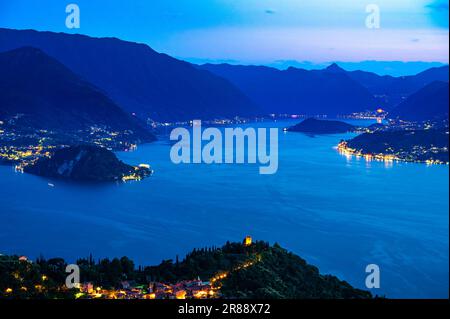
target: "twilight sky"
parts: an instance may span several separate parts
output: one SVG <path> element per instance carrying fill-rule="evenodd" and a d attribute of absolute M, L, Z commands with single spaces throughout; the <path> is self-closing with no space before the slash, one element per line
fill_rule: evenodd
<path fill-rule="evenodd" d="M 155 50 L 195 62 L 218 61 L 227 61 L 243 63 L 268 64 L 278 61 L 291 60 L 319 63 L 330 61 L 343 61 L 352 62 L 370 60 L 393 61 L 432 61 L 448 63 L 449 44 L 448 1 L 444 0 L 233 0 L 137 0 L 130 1 L 114 0 L 103 1 L 81 0 L 0 0 L 0 27 L 23 29 L 32 29 L 85 34 L 93 36 L 113 36 L 127 40 L 147 43 Z M 78 3 L 81 13 L 81 29 L 70 30 L 65 27 L 65 6 L 70 3 Z M 368 29 L 365 24 L 367 14 L 365 9 L 367 4 L 377 4 L 381 12 L 381 29 Z"/>

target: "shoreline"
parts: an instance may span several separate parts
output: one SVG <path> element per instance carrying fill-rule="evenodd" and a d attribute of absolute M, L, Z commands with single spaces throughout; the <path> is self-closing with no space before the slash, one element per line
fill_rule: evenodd
<path fill-rule="evenodd" d="M 440 161 L 432 160 L 428 160 L 422 161 L 403 158 L 390 154 L 377 153 L 377 154 L 368 153 L 364 153 L 355 149 L 348 147 L 348 143 L 346 141 L 342 141 L 337 145 L 337 149 L 340 154 L 358 157 L 364 157 L 365 160 L 369 161 L 373 161 L 373 160 L 377 161 L 390 163 L 395 162 L 414 163 L 418 164 L 435 165 L 449 165 L 449 163 Z"/>

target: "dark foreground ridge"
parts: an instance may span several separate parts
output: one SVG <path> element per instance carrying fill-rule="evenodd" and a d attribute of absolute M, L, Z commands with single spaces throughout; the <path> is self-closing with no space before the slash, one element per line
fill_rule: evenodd
<path fill-rule="evenodd" d="M 22 167 L 25 172 L 41 176 L 53 178 L 60 178 L 77 181 L 85 181 L 102 182 L 122 180 L 138 180 L 152 174 L 148 166 L 142 165 L 136 167 L 126 164 L 119 160 L 113 152 L 101 147 L 89 145 L 79 145 L 56 150 L 50 158 L 44 157 L 39 158 L 35 163 Z"/>
<path fill-rule="evenodd" d="M 297 132 L 311 133 L 320 134 L 333 134 L 351 132 L 358 130 L 355 126 L 340 121 L 326 120 L 320 120 L 312 118 L 309 118 L 287 129 L 288 131 Z"/>
<path fill-rule="evenodd" d="M 196 298 L 194 299 L 231 298 L 245 299 L 250 298 L 279 299 L 363 299 L 372 298 L 372 293 L 358 289 L 332 275 L 322 275 L 315 266 L 309 265 L 306 261 L 276 244 L 272 246 L 262 241 L 252 242 L 249 236 L 242 243 L 227 243 L 221 248 L 213 247 L 193 250 L 181 261 L 164 260 L 159 266 L 135 267 L 134 262 L 126 257 L 94 261 L 92 257 L 77 260 L 80 269 L 81 283 L 78 288 L 67 289 L 65 285 L 65 269 L 67 264 L 61 257 L 47 260 L 40 258 L 35 262 L 28 261 L 26 257 L 10 256 L 0 256 L 0 298 L 78 298 L 91 299 L 95 298 L 110 299 L 177 299 Z"/>

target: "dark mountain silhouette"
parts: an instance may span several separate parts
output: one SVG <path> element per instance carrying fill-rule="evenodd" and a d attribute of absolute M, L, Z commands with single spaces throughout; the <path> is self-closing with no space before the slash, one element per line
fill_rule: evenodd
<path fill-rule="evenodd" d="M 449 82 L 435 81 L 421 89 L 407 98 L 404 102 L 397 106 L 388 116 L 393 119 L 397 118 L 405 120 L 416 121 L 435 120 L 448 119 L 449 105 Z"/>
<path fill-rule="evenodd" d="M 124 41 L 114 38 L 93 38 L 87 36 L 29 30 L 0 29 L 0 52 L 24 46 L 32 46 L 42 50 L 59 61 L 91 83 L 103 90 L 107 95 L 127 111 L 136 113 L 140 117 L 145 119 L 149 117 L 159 121 L 173 121 L 199 119 L 208 119 L 222 117 L 230 118 L 237 115 L 244 116 L 258 115 L 259 111 L 243 93 L 228 81 L 210 73 L 196 68 L 190 64 L 156 52 L 147 45 Z"/>
<path fill-rule="evenodd" d="M 325 72 L 334 73 L 344 73 L 348 72 L 346 71 L 337 64 L 336 63 L 332 63 L 332 64 L 325 68 L 324 70 Z"/>
<path fill-rule="evenodd" d="M 309 118 L 289 128 L 288 127 L 288 131 L 297 132 L 311 133 L 320 134 L 330 134 L 351 132 L 356 130 L 356 127 L 347 123 L 339 121 L 327 120 L 320 120 L 312 118 Z"/>
<path fill-rule="evenodd" d="M 391 108 L 399 104 L 409 96 L 434 81 L 449 81 L 449 66 L 443 66 L 428 69 L 416 75 L 410 76 L 395 77 L 389 76 L 380 76 L 374 73 L 362 71 L 358 71 L 346 72 L 350 77 L 364 86 L 372 93 L 377 96 L 384 107 Z"/>
<path fill-rule="evenodd" d="M 381 107 L 389 110 L 404 101 L 407 97 L 434 81 L 449 81 L 449 66 L 432 68 L 412 76 L 395 77 L 391 76 L 380 76 L 374 73 L 362 71 L 347 71 L 334 63 L 322 70 L 305 70 L 292 67 L 284 71 L 262 66 L 238 66 L 226 64 L 206 64 L 199 67 L 208 70 L 231 81 L 256 102 L 264 107 L 266 111 L 277 113 L 300 113 L 315 114 L 326 113 L 330 115 L 348 113 Z"/>
<path fill-rule="evenodd" d="M 187 120 L 195 118 L 206 119 L 226 117 L 259 115 L 263 113 L 298 113 L 310 115 L 327 114 L 331 116 L 373 109 L 380 107 L 390 110 L 402 102 L 410 95 L 436 80 L 448 82 L 448 66 L 432 68 L 413 76 L 395 77 L 360 71 L 347 72 L 335 63 L 323 70 L 307 70 L 292 68 L 282 71 L 268 67 L 251 66 L 211 65 L 196 66 L 156 52 L 146 45 L 124 41 L 114 38 L 93 38 L 86 36 L 28 30 L 0 29 L 0 52 L 24 46 L 33 46 L 39 48 L 62 63 L 84 79 L 97 87 L 128 112 L 132 112 L 145 119 L 149 117 L 158 121 L 170 121 Z"/>
<path fill-rule="evenodd" d="M 137 138 L 147 141 L 154 139 L 153 135 L 146 130 L 143 126 L 125 112 L 95 87 L 81 79 L 66 67 L 40 50 L 32 47 L 25 47 L 8 52 L 0 53 L 0 115 L 3 119 L 15 117 L 17 123 L 24 127 L 30 127 L 36 129 L 46 129 L 66 131 L 82 130 L 94 125 L 108 127 L 115 130 L 128 130 L 133 131 Z"/>
<path fill-rule="evenodd" d="M 211 64 L 206 64 L 198 67 L 212 72 L 229 80 L 238 87 L 258 105 L 262 107 L 267 113 L 283 113 L 316 115 L 320 114 L 337 115 L 377 108 L 377 101 L 368 90 L 348 76 L 345 71 L 340 69 L 336 64 L 324 70 L 309 71 L 292 67 L 283 71 L 273 68 L 262 66 L 237 66 L 226 64 L 215 65 Z"/>

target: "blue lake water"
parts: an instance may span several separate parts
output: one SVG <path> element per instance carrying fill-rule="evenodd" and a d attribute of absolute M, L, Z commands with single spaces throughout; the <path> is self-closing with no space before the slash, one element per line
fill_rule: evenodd
<path fill-rule="evenodd" d="M 203 164 L 175 165 L 169 159 L 170 145 L 167 140 L 140 146 L 137 151 L 117 153 L 119 157 L 129 164 L 150 163 L 155 171 L 154 176 L 139 182 L 98 185 L 83 185 L 54 181 L 55 187 L 49 187 L 47 179 L 15 172 L 10 166 L 0 166 L 0 253 L 7 254 L 15 253 L 36 257 L 41 253 L 48 257 L 60 256 L 70 260 L 93 253 L 95 257 L 113 257 L 127 255 L 140 264 L 157 264 L 163 259 L 174 259 L 177 254 L 181 256 L 195 247 L 220 245 L 227 241 L 240 241 L 247 235 L 273 243 L 277 242 L 320 268 L 321 272 L 334 274 L 360 288 L 365 288 L 365 266 L 373 263 L 379 265 L 381 272 L 381 288 L 372 290 L 374 294 L 384 294 L 392 298 L 448 298 L 449 274 L 449 170 L 448 166 L 428 166 L 423 164 L 367 162 L 363 159 L 349 158 L 339 154 L 333 147 L 343 138 L 350 138 L 352 133 L 311 137 L 300 133 L 279 132 L 279 169 L 276 175 L 258 175 L 258 165 L 207 165 Z M 257 125 L 285 127 L 293 123 L 280 122 Z"/>

